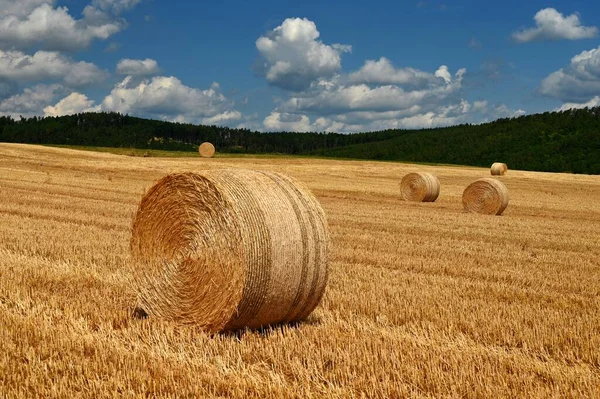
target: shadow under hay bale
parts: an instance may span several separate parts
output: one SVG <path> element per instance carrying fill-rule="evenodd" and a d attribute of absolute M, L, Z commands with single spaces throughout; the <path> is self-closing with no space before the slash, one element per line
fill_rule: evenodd
<path fill-rule="evenodd" d="M 254 329 L 248 328 L 233 330 L 226 330 L 219 332 L 220 335 L 229 338 L 234 338 L 241 341 L 249 334 L 253 336 L 258 336 L 261 338 L 267 338 L 277 334 L 285 335 L 292 329 L 300 328 L 307 325 L 316 324 L 318 323 L 309 318 L 307 320 L 299 321 L 295 321 L 272 324 Z"/>
<path fill-rule="evenodd" d="M 508 190 L 504 184 L 498 180 L 493 178 L 482 178 L 472 183 L 464 190 L 462 198 L 463 206 L 466 211 L 471 212 L 489 215 L 501 215 L 508 205 L 509 199 L 509 195 Z"/>
<path fill-rule="evenodd" d="M 134 273 L 140 306 L 147 314 L 186 324 L 195 324 L 210 332 L 246 328 L 260 328 L 268 325 L 305 319 L 320 302 L 326 287 L 328 271 L 329 234 L 324 212 L 316 199 L 307 189 L 282 174 L 237 169 L 175 174 L 167 176 L 154 185 L 142 199 L 133 223 L 131 245 Z"/>
<path fill-rule="evenodd" d="M 145 310 L 139 307 L 135 307 L 132 312 L 132 316 L 135 318 L 140 319 L 145 319 L 149 316 L 148 315 Z"/>
<path fill-rule="evenodd" d="M 410 173 L 404 176 L 400 184 L 401 198 L 407 201 L 428 202 L 433 202 L 438 198 L 440 191 L 440 183 L 437 177 L 430 173 L 420 172 L 422 173 L 415 172 L 417 173 Z"/>

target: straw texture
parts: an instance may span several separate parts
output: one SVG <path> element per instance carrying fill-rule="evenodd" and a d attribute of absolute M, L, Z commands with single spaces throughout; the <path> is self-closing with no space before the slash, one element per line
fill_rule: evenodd
<path fill-rule="evenodd" d="M 506 164 L 505 163 L 501 163 L 495 162 L 497 163 L 493 163 L 490 169 L 491 175 L 504 176 L 508 169 Z"/>
<path fill-rule="evenodd" d="M 430 173 L 419 172 L 417 173 L 410 173 L 404 176 L 400 185 L 401 196 L 404 200 L 422 202 L 433 202 L 438 198 L 440 191 L 440 183 L 437 177 Z"/>
<path fill-rule="evenodd" d="M 489 178 L 483 178 L 472 183 L 464 190 L 462 198 L 463 206 L 466 211 L 490 215 L 501 215 L 508 205 L 509 199 L 509 195 L 508 190 L 504 184 L 497 179 Z"/>
<path fill-rule="evenodd" d="M 207 158 L 211 158 L 214 156 L 215 152 L 215 148 L 213 144 L 209 142 L 203 142 L 199 147 L 199 153 L 201 157 Z"/>
<path fill-rule="evenodd" d="M 329 235 L 326 219 L 320 204 L 308 190 L 282 174 L 245 170 L 217 170 L 205 172 L 173 174 L 162 179 L 143 197 L 133 223 L 131 245 L 134 272 L 140 305 L 148 314 L 187 324 L 197 324 L 210 331 L 233 330 L 246 327 L 255 328 L 275 323 L 301 320 L 307 317 L 320 302 L 327 284 Z"/>

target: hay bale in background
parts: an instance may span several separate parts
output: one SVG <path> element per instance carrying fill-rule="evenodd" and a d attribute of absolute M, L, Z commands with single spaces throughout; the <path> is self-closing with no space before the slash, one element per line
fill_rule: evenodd
<path fill-rule="evenodd" d="M 140 307 L 150 315 L 188 324 L 197 324 L 209 331 L 233 330 L 246 327 L 255 328 L 275 323 L 301 320 L 307 317 L 321 300 L 327 283 L 329 234 L 324 212 L 315 197 L 307 190 L 286 176 L 276 173 L 245 170 L 214 170 L 201 173 L 170 174 L 154 185 L 142 199 L 133 222 L 131 248 Z"/>
<path fill-rule="evenodd" d="M 509 199 L 508 190 L 504 184 L 497 179 L 489 178 L 483 178 L 472 183 L 464 190 L 462 198 L 463 206 L 466 211 L 490 215 L 501 215 L 508 205 Z"/>
<path fill-rule="evenodd" d="M 433 202 L 438 198 L 440 191 L 440 183 L 437 177 L 430 173 L 409 173 L 403 177 L 400 184 L 401 196 L 404 200 L 410 201 L 427 202 Z"/>
<path fill-rule="evenodd" d="M 501 163 L 495 162 L 497 163 L 493 163 L 490 169 L 491 175 L 501 176 L 505 175 L 508 169 L 506 164 L 505 163 Z"/>
<path fill-rule="evenodd" d="M 206 158 L 211 158 L 214 156 L 215 152 L 215 148 L 213 144 L 209 142 L 203 142 L 199 147 L 199 153 L 201 157 Z"/>

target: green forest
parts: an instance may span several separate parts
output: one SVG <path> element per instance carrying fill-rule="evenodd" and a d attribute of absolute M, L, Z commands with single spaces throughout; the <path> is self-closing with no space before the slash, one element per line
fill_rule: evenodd
<path fill-rule="evenodd" d="M 466 124 L 441 128 L 413 130 L 388 130 L 355 134 L 274 132 L 266 133 L 234 128 L 177 123 L 144 119 L 116 113 L 87 113 L 58 117 L 38 117 L 14 119 L 10 117 L 0 117 L 0 142 L 152 149 L 183 151 L 197 151 L 198 145 L 206 140 L 212 142 L 220 153 L 271 153 L 364 159 L 487 166 L 496 161 L 507 163 L 509 168 L 522 170 L 600 174 L 600 107 L 537 114 L 503 119 L 483 124 Z"/>

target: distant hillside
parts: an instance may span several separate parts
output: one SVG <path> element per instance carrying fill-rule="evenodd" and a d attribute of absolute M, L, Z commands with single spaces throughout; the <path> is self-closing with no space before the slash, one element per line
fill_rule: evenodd
<path fill-rule="evenodd" d="M 381 132 L 350 135 L 331 133 L 261 133 L 244 129 L 186 124 L 144 119 L 116 113 L 83 113 L 69 116 L 40 118 L 36 117 L 14 120 L 9 117 L 0 117 L 0 141 L 41 144 L 55 144 L 106 147 L 127 147 L 131 148 L 192 151 L 196 151 L 199 144 L 205 141 L 213 142 L 219 152 L 305 154 L 318 150 L 323 150 L 353 144 L 383 140 L 396 136 L 394 132 Z"/>
<path fill-rule="evenodd" d="M 363 159 L 389 160 L 487 166 L 496 161 L 506 162 L 510 168 L 527 170 L 600 174 L 600 107 L 595 108 L 546 113 L 499 120 L 479 125 L 462 125 L 444 128 L 416 130 L 392 130 L 344 135 L 336 133 L 262 133 L 243 129 L 175 123 L 144 119 L 113 113 L 86 113 L 68 116 L 13 120 L 9 117 L 0 117 L 0 141 L 42 144 L 57 144 L 190 151 L 195 151 L 202 141 L 212 141 L 220 152 L 300 154 Z"/>
<path fill-rule="evenodd" d="M 396 131 L 396 137 L 385 140 L 318 151 L 317 154 L 330 157 L 389 160 L 487 166 L 496 161 L 507 163 L 509 168 L 540 171 L 600 174 L 600 107 L 592 109 L 573 110 L 524 116 L 514 119 L 503 119 L 480 125 L 461 125 L 452 127 L 414 131 Z"/>

